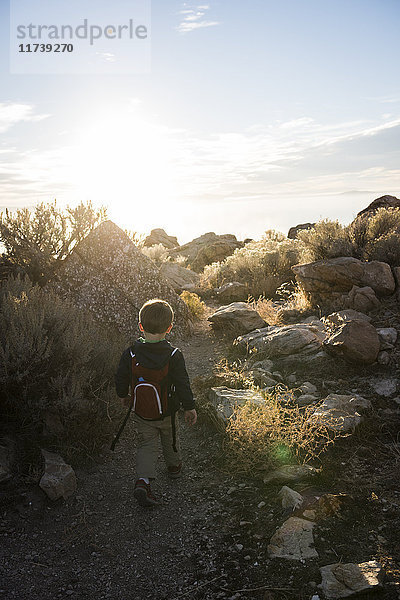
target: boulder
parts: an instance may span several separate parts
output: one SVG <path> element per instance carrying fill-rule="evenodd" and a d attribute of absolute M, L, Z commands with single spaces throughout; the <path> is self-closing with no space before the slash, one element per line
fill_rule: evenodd
<path fill-rule="evenodd" d="M 378 334 L 374 326 L 368 322 L 357 320 L 355 321 L 345 322 L 323 341 L 323 346 L 325 350 L 335 356 L 342 358 L 349 363 L 364 364 L 371 364 L 376 361 L 380 348 L 380 344 Z"/>
<path fill-rule="evenodd" d="M 139 250 L 124 232 L 111 221 L 106 221 L 101 224 L 74 248 L 72 252 L 61 264 L 54 281 L 50 285 L 62 298 L 68 298 L 78 306 L 93 313 L 94 317 L 104 324 L 114 326 L 125 335 L 126 339 L 133 339 L 137 333 L 137 321 L 140 308 L 147 300 L 158 297 L 168 301 L 175 311 L 176 334 L 187 334 L 190 330 L 190 320 L 188 308 L 171 287 L 154 263 Z"/>
<path fill-rule="evenodd" d="M 393 349 L 398 337 L 398 333 L 396 329 L 392 327 L 386 328 L 378 328 L 377 331 L 380 343 L 380 349 L 382 350 Z"/>
<path fill-rule="evenodd" d="M 383 569 L 378 561 L 369 561 L 362 563 L 337 563 L 324 566 L 320 568 L 321 575 L 322 579 L 321 588 L 327 600 L 335 600 L 348 597 L 359 593 L 375 591 L 381 587 L 380 578 Z"/>
<path fill-rule="evenodd" d="M 357 214 L 356 218 L 362 216 L 369 216 L 373 214 L 380 208 L 400 208 L 400 200 L 396 197 L 389 195 L 385 195 L 378 198 L 373 201 L 364 209 Z"/>
<path fill-rule="evenodd" d="M 199 275 L 193 271 L 176 263 L 166 261 L 160 266 L 160 272 L 175 292 L 180 293 L 184 290 L 191 290 L 196 288 L 199 283 Z"/>
<path fill-rule="evenodd" d="M 199 272 L 203 270 L 206 265 L 215 262 L 223 260 L 234 252 L 236 248 L 242 247 L 243 243 L 238 241 L 235 236 L 231 234 L 217 235 L 213 232 L 209 232 L 185 244 L 174 249 L 171 255 L 177 254 L 185 257 L 192 269 Z"/>
<path fill-rule="evenodd" d="M 300 390 L 304 393 L 302 394 L 314 394 L 316 391 L 317 393 L 317 387 L 310 382 L 306 381 L 300 386 Z"/>
<path fill-rule="evenodd" d="M 313 223 L 307 223 L 299 224 L 290 228 L 287 236 L 289 239 L 293 239 L 297 238 L 298 231 L 305 230 L 313 229 L 316 223 L 315 222 Z"/>
<path fill-rule="evenodd" d="M 39 483 L 39 485 L 51 500 L 55 501 L 62 497 L 65 499 L 72 495 L 76 491 L 77 485 L 75 473 L 70 465 L 66 464 L 62 457 L 57 454 L 42 449 L 42 455 L 45 461 L 45 471 Z"/>
<path fill-rule="evenodd" d="M 302 560 L 314 558 L 318 558 L 318 554 L 314 547 L 313 531 L 314 523 L 307 520 L 296 517 L 290 517 L 276 532 L 272 537 L 268 546 L 267 551 L 270 558 L 283 558 L 291 560 Z"/>
<path fill-rule="evenodd" d="M 263 479 L 264 483 L 268 484 L 271 483 L 284 483 L 301 481 L 314 476 L 319 472 L 316 468 L 310 465 L 305 464 L 303 465 L 284 465 L 270 473 L 266 474 Z"/>
<path fill-rule="evenodd" d="M 372 288 L 368 286 L 362 287 L 353 286 L 349 293 L 341 296 L 338 301 L 344 308 L 353 309 L 356 311 L 367 313 L 380 307 L 381 304 Z"/>
<path fill-rule="evenodd" d="M 178 246 L 178 239 L 174 236 L 169 236 L 162 228 L 158 228 L 152 230 L 149 236 L 146 237 L 143 245 L 149 247 L 155 245 L 162 244 L 165 248 L 169 249 L 174 248 Z"/>
<path fill-rule="evenodd" d="M 399 302 L 400 304 L 400 267 L 394 267 L 393 270 L 394 276 L 396 283 L 396 296 L 397 302 Z"/>
<path fill-rule="evenodd" d="M 314 395 L 310 394 L 302 394 L 301 396 L 296 399 L 296 404 L 300 407 L 308 406 L 309 405 L 314 404 L 318 401 L 318 397 Z"/>
<path fill-rule="evenodd" d="M 265 326 L 265 322 L 258 313 L 245 302 L 236 302 L 228 305 L 220 307 L 215 313 L 208 317 L 208 321 L 210 321 L 214 329 L 229 328 L 241 333 L 246 333 Z"/>
<path fill-rule="evenodd" d="M 4 436 L 0 438 L 0 483 L 7 481 L 12 478 L 12 469 L 15 461 L 16 455 L 16 443 L 14 439 L 9 436 Z"/>
<path fill-rule="evenodd" d="M 247 371 L 246 372 L 252 379 L 255 385 L 261 388 L 268 388 L 276 385 L 277 382 L 273 375 L 261 369 L 254 369 L 254 368 Z"/>
<path fill-rule="evenodd" d="M 209 393 L 209 399 L 214 407 L 217 415 L 217 418 L 225 425 L 232 416 L 234 407 L 239 406 L 239 407 L 244 406 L 248 401 L 260 405 L 264 404 L 265 400 L 261 393 L 253 390 L 245 389 L 231 389 L 224 386 L 220 387 L 212 387 Z"/>
<path fill-rule="evenodd" d="M 243 301 L 247 300 L 248 295 L 248 291 L 247 286 L 239 282 L 229 282 L 218 288 L 214 290 L 218 299 L 219 300 L 226 303 L 230 303 L 238 301 Z"/>
<path fill-rule="evenodd" d="M 280 357 L 289 355 L 308 354 L 318 352 L 322 347 L 322 343 L 325 338 L 324 326 L 319 320 L 318 323 L 314 322 L 305 324 L 300 323 L 283 326 L 268 326 L 239 337 L 235 342 L 239 346 L 245 348 L 249 351 L 255 349 L 260 352 L 266 352 L 271 357 Z"/>
<path fill-rule="evenodd" d="M 357 425 L 361 424 L 362 416 L 358 411 L 367 410 L 372 408 L 371 402 L 359 396 L 332 394 L 329 394 L 316 409 L 310 417 L 312 421 L 324 426 L 333 431 L 344 432 L 353 431 Z"/>
<path fill-rule="evenodd" d="M 351 257 L 340 257 L 316 261 L 311 263 L 294 265 L 292 269 L 296 276 L 296 280 L 308 295 L 313 304 L 330 302 L 335 297 L 340 298 L 343 294 L 351 291 L 353 287 L 371 287 L 377 296 L 387 296 L 393 293 L 395 289 L 395 281 L 390 266 L 386 263 L 378 261 L 363 262 Z M 354 306 L 348 306 L 344 308 L 354 308 Z"/>

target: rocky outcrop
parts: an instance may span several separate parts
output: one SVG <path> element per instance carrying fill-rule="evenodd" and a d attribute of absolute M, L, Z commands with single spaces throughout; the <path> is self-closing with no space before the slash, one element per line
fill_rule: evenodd
<path fill-rule="evenodd" d="M 313 223 L 307 223 L 299 224 L 295 226 L 290 228 L 287 236 L 289 239 L 293 239 L 297 238 L 298 231 L 305 230 L 313 229 L 316 223 L 315 222 Z"/>
<path fill-rule="evenodd" d="M 362 210 L 357 214 L 356 218 L 362 216 L 369 216 L 373 214 L 380 208 L 400 208 L 400 199 L 396 197 L 389 195 L 385 195 L 376 199 L 369 204 L 366 208 Z"/>
<path fill-rule="evenodd" d="M 376 261 L 366 262 L 350 257 L 339 257 L 326 260 L 321 260 L 305 264 L 293 265 L 292 269 L 296 276 L 297 281 L 307 294 L 312 304 L 325 303 L 345 302 L 342 296 L 348 294 L 354 286 L 358 288 L 371 287 L 377 296 L 387 296 L 393 293 L 395 289 L 395 281 L 390 266 L 386 263 Z M 354 306 L 346 306 L 346 308 L 354 308 Z"/>
<path fill-rule="evenodd" d="M 223 260 L 234 252 L 236 248 L 242 247 L 243 243 L 238 241 L 235 235 L 229 234 L 217 235 L 213 232 L 209 232 L 183 245 L 176 248 L 171 252 L 171 256 L 180 255 L 185 257 L 190 268 L 198 272 L 202 271 L 207 264 Z"/>
<path fill-rule="evenodd" d="M 184 290 L 188 290 L 190 291 L 196 288 L 199 283 L 199 275 L 193 271 L 176 263 L 166 261 L 160 266 L 160 273 L 168 282 L 175 292 L 180 293 Z"/>
<path fill-rule="evenodd" d="M 246 333 L 265 326 L 265 322 L 257 312 L 244 302 L 236 302 L 228 305 L 220 307 L 214 314 L 208 317 L 208 320 L 214 329 L 231 329 L 238 333 Z"/>
<path fill-rule="evenodd" d="M 290 517 L 276 532 L 272 537 L 268 546 L 267 551 L 270 558 L 283 558 L 291 560 L 302 560 L 314 558 L 318 558 L 318 554 L 314 547 L 313 528 L 315 524 L 307 520 L 296 517 Z"/>
<path fill-rule="evenodd" d="M 162 244 L 165 248 L 170 249 L 174 248 L 178 246 L 178 239 L 174 236 L 170 236 L 166 233 L 164 229 L 158 228 L 152 230 L 149 236 L 146 237 L 143 245 L 149 247 L 155 245 Z"/>
<path fill-rule="evenodd" d="M 325 338 L 324 324 L 320 321 L 314 321 L 311 323 L 300 323 L 284 326 L 269 326 L 240 337 L 234 342 L 249 351 L 255 349 L 261 352 L 266 352 L 271 358 L 292 355 L 301 355 L 315 353 L 322 349 L 322 343 Z"/>
<path fill-rule="evenodd" d="M 344 432 L 352 431 L 361 423 L 362 419 L 361 411 L 371 409 L 372 406 L 370 401 L 359 396 L 333 394 L 329 394 L 323 401 L 321 405 L 314 411 L 310 418 L 312 421 L 324 426 L 333 431 Z"/>
<path fill-rule="evenodd" d="M 381 304 L 372 288 L 368 286 L 362 287 L 353 286 L 349 293 L 342 296 L 341 301 L 341 305 L 345 308 L 352 309 L 359 312 L 367 313 L 380 307 Z"/>
<path fill-rule="evenodd" d="M 371 364 L 376 361 L 380 348 L 380 343 L 377 331 L 373 325 L 365 321 L 357 320 L 345 322 L 336 329 L 333 334 L 329 335 L 323 342 L 324 349 L 331 354 L 339 357 L 350 363 L 367 364 Z"/>
<path fill-rule="evenodd" d="M 321 588 L 327 600 L 338 600 L 342 598 L 346 598 L 357 594 L 374 591 L 381 586 L 380 579 L 382 568 L 380 564 L 376 561 L 370 561 L 358 564 L 350 563 L 337 563 L 324 566 L 320 568 L 322 579 Z"/>
<path fill-rule="evenodd" d="M 100 225 L 75 247 L 70 256 L 65 259 L 58 270 L 56 279 L 50 285 L 62 298 L 68 298 L 78 306 L 91 312 L 102 323 L 115 326 L 131 340 L 136 334 L 138 314 L 143 303 L 152 298 L 158 297 L 170 302 L 176 315 L 175 328 L 177 333 L 188 333 L 190 326 L 189 312 L 186 306 L 161 274 L 156 265 L 139 250 L 124 232 L 111 221 L 106 221 Z"/>
<path fill-rule="evenodd" d="M 39 483 L 39 485 L 51 500 L 55 501 L 62 497 L 65 499 L 72 495 L 76 490 L 77 485 L 75 473 L 70 465 L 66 464 L 62 457 L 57 454 L 43 450 L 41 451 L 45 462 L 45 471 Z"/>
<path fill-rule="evenodd" d="M 247 300 L 248 295 L 248 290 L 247 286 L 242 283 L 238 282 L 229 282 L 218 288 L 214 290 L 217 297 L 219 301 L 226 303 L 238 302 Z"/>

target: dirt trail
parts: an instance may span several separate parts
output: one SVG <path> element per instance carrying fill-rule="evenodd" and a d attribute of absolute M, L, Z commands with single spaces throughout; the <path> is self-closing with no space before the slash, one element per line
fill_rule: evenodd
<path fill-rule="evenodd" d="M 134 457 L 135 451 L 135 434 L 132 422 L 127 427 L 115 452 L 109 454 L 91 468 L 77 471 L 78 491 L 74 498 L 54 504 L 47 502 L 39 489 L 31 489 L 18 505 L 16 511 L 7 512 L 0 526 L 3 540 L 1 552 L 3 565 L 0 586 L 0 598 L 36 599 L 65 597 L 129 599 L 178 598 L 183 592 L 188 599 L 200 584 L 199 571 L 210 568 L 208 555 L 214 555 L 221 535 L 215 523 L 223 510 L 219 496 L 226 484 L 213 467 L 214 453 L 218 451 L 213 432 L 200 424 L 190 428 L 184 422 L 181 413 L 179 420 L 184 457 L 184 471 L 181 479 L 171 481 L 166 475 L 161 450 L 153 490 L 161 505 L 153 510 L 138 507 L 132 495 L 135 477 Z M 184 353 L 190 377 L 209 372 L 214 361 L 221 355 L 221 347 L 203 322 L 197 326 L 194 336 L 179 346 Z M 207 597 L 204 584 L 204 594 L 199 592 L 197 597 Z"/>

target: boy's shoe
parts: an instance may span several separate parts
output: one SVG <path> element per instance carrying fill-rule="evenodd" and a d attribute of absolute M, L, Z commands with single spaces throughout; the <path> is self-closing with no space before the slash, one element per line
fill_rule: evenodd
<path fill-rule="evenodd" d="M 146 484 L 146 482 L 142 479 L 138 479 L 135 484 L 134 492 L 133 494 L 135 498 L 141 506 L 148 507 L 157 505 L 158 503 L 154 496 L 153 496 L 151 491 L 150 484 Z"/>
<path fill-rule="evenodd" d="M 182 467 L 182 463 L 178 463 L 180 464 L 176 466 L 168 466 L 168 473 L 169 477 L 174 478 L 179 478 L 181 475 Z"/>

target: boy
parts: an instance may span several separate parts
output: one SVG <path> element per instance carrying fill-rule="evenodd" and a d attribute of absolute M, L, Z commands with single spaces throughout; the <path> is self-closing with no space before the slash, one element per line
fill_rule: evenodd
<path fill-rule="evenodd" d="M 195 404 L 182 352 L 171 345 L 164 337 L 172 330 L 174 313 L 171 306 L 164 300 L 154 299 L 144 303 L 139 313 L 139 328 L 143 336 L 123 352 L 115 378 L 117 394 L 127 407 L 132 401 L 132 396 L 127 395 L 133 384 L 134 418 L 138 434 L 136 465 L 138 478 L 135 484 L 134 496 L 141 506 L 151 506 L 157 504 L 150 487 L 150 479 L 155 479 L 155 469 L 158 453 L 158 439 L 160 435 L 163 453 L 169 476 L 175 479 L 181 475 L 182 459 L 179 442 L 175 430 L 175 413 L 182 403 L 185 413 L 185 421 L 190 425 L 195 425 L 197 418 Z"/>

